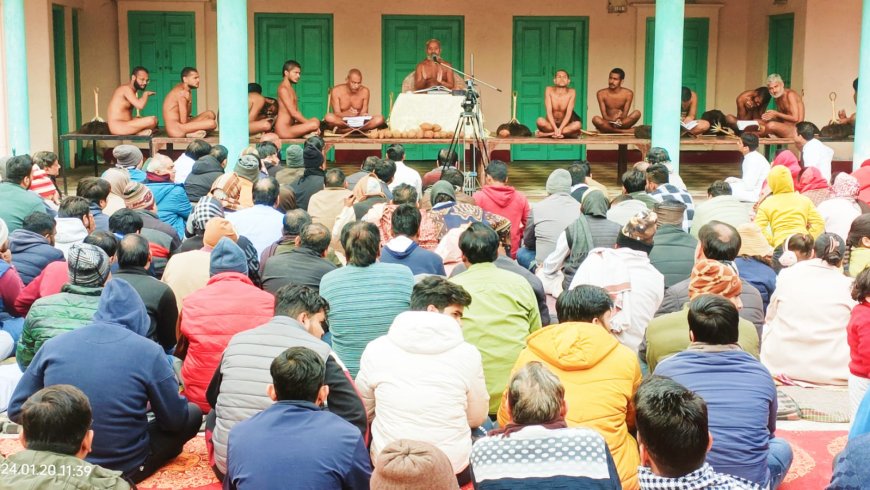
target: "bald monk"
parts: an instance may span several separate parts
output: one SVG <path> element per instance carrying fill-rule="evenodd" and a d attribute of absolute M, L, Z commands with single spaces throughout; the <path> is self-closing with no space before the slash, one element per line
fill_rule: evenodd
<path fill-rule="evenodd" d="M 688 87 L 683 86 L 681 94 L 681 123 L 688 125 L 695 120 L 695 126 L 691 129 L 686 131 L 691 135 L 698 136 L 707 132 L 710 128 L 710 123 L 702 119 L 696 119 L 697 115 L 697 94 Z"/>
<path fill-rule="evenodd" d="M 138 66 L 132 69 L 130 83 L 119 86 L 114 92 L 108 106 L 108 125 L 110 133 L 114 135 L 138 135 L 149 136 L 157 126 L 158 121 L 157 116 L 133 117 L 132 108 L 139 110 L 144 109 L 150 96 L 155 95 L 155 92 L 145 90 L 149 82 L 149 72 L 143 66 Z M 142 97 L 137 97 L 137 91 L 143 91 Z"/>
<path fill-rule="evenodd" d="M 632 127 L 641 119 L 641 111 L 630 111 L 633 100 L 633 91 L 621 86 L 625 77 L 625 72 L 620 68 L 615 68 L 609 73 L 608 82 L 608 87 L 597 92 L 597 97 L 602 115 L 593 117 L 592 122 L 601 133 L 633 133 Z"/>
<path fill-rule="evenodd" d="M 536 122 L 537 127 L 536 136 L 540 138 L 549 137 L 557 139 L 568 137 L 579 137 L 581 129 L 581 120 L 575 112 L 575 106 L 576 92 L 574 88 L 569 88 L 570 78 L 567 71 L 561 69 L 556 71 L 553 81 L 554 85 L 545 88 L 545 99 L 546 117 L 539 117 Z"/>
<path fill-rule="evenodd" d="M 216 129 L 217 125 L 215 112 L 207 111 L 195 116 L 192 113 L 192 91 L 198 88 L 200 84 L 200 76 L 197 70 L 191 67 L 184 67 L 181 73 L 181 81 L 172 88 L 164 100 L 163 107 L 163 116 L 167 134 L 171 137 L 176 138 L 184 137 L 191 138 L 202 138 L 206 136 L 207 132 Z"/>
<path fill-rule="evenodd" d="M 362 76 L 360 70 L 353 68 L 348 73 L 345 83 L 333 87 L 331 94 L 331 100 L 332 112 L 326 114 L 324 118 L 329 127 L 334 129 L 338 133 L 346 133 L 356 129 L 367 131 L 381 127 L 385 121 L 382 115 L 374 115 L 361 127 L 351 128 L 342 117 L 366 116 L 370 115 L 368 111 L 370 92 L 368 88 L 362 85 Z"/>
<path fill-rule="evenodd" d="M 736 100 L 737 116 L 729 114 L 726 117 L 726 123 L 733 129 L 737 130 L 737 120 L 746 121 L 753 120 L 757 121 L 760 127 L 763 123 L 762 116 L 766 112 L 771 96 L 767 87 L 758 87 L 758 88 L 745 91 L 739 94 Z"/>
<path fill-rule="evenodd" d="M 438 86 L 443 86 L 451 90 L 454 88 L 456 82 L 454 76 L 454 72 L 449 67 L 453 65 L 441 58 L 441 42 L 436 39 L 431 39 L 425 43 L 426 55 L 426 59 L 420 62 L 416 67 L 414 75 L 414 90 L 421 90 Z M 444 66 L 440 65 L 433 60 L 433 56 L 439 62 Z"/>
<path fill-rule="evenodd" d="M 792 138 L 795 132 L 795 125 L 804 120 L 805 111 L 802 97 L 794 90 L 785 88 L 781 76 L 777 74 L 771 74 L 768 78 L 767 89 L 775 100 L 776 110 L 769 110 L 763 113 L 761 118 L 765 123 L 762 128 L 762 134 L 784 138 Z"/>
<path fill-rule="evenodd" d="M 855 127 L 856 121 L 856 113 L 854 113 L 850 116 L 848 116 L 845 110 L 841 109 L 838 113 L 838 119 L 835 124 L 849 124 Z M 858 78 L 853 81 L 853 100 L 857 105 Z"/>
<path fill-rule="evenodd" d="M 278 89 L 278 96 L 279 108 L 273 131 L 283 139 L 300 138 L 311 133 L 320 134 L 320 121 L 316 118 L 306 118 L 298 108 L 298 96 L 294 87 L 301 78 L 301 64 L 294 60 L 287 60 L 283 66 L 283 74 L 284 78 Z"/>
<path fill-rule="evenodd" d="M 267 113 L 267 100 L 262 94 L 262 87 L 256 83 L 248 83 L 248 90 L 249 122 L 249 134 L 254 134 L 265 133 L 271 130 L 274 124 L 274 117 L 270 117 Z"/>

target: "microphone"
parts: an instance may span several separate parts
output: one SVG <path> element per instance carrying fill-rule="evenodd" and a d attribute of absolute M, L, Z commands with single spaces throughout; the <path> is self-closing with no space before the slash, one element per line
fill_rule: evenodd
<path fill-rule="evenodd" d="M 436 63 L 439 62 L 439 57 L 437 55 L 433 54 L 431 57 L 431 60 Z"/>

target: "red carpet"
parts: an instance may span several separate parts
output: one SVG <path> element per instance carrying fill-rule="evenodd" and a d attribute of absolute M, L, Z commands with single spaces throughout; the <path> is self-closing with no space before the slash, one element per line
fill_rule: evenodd
<path fill-rule="evenodd" d="M 833 458 L 845 447 L 847 436 L 846 431 L 789 431 L 779 430 L 776 434 L 791 443 L 795 458 L 781 490 L 797 490 L 825 488 L 831 478 Z M 195 490 L 219 490 L 221 487 L 208 465 L 207 455 L 204 438 L 200 436 L 188 442 L 180 456 L 139 485 L 140 490 L 176 489 Z M 7 455 L 21 450 L 21 447 L 17 439 L 0 439 L 0 453 Z M 473 488 L 468 484 L 467 489 Z"/>

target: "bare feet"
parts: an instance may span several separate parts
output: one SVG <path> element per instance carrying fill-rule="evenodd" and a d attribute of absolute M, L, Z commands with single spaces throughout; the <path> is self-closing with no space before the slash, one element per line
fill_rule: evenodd
<path fill-rule="evenodd" d="M 185 137 L 190 138 L 204 138 L 206 135 L 208 133 L 204 130 L 200 130 L 189 133 L 186 134 Z"/>
<path fill-rule="evenodd" d="M 151 136 L 153 131 L 150 129 L 146 129 L 136 133 L 136 135 L 143 136 Z"/>

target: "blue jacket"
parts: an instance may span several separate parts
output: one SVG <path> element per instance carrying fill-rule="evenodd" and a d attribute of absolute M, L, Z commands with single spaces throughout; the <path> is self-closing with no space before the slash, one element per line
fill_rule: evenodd
<path fill-rule="evenodd" d="M 149 182 L 145 184 L 153 193 L 157 207 L 160 220 L 170 225 L 176 230 L 178 237 L 184 237 L 186 220 L 193 209 L 182 184 Z"/>
<path fill-rule="evenodd" d="M 414 275 L 423 274 L 430 274 L 446 276 L 442 258 L 434 252 L 421 248 L 415 241 L 407 248 L 402 253 L 392 249 L 386 245 L 382 247 L 380 261 L 384 263 L 391 263 L 404 265 L 409 268 Z"/>
<path fill-rule="evenodd" d="M 38 276 L 49 263 L 64 260 L 63 252 L 51 245 L 46 238 L 37 233 L 23 229 L 13 231 L 9 238 L 9 247 L 12 254 L 12 263 L 16 268 L 25 286 Z"/>
<path fill-rule="evenodd" d="M 777 275 L 775 271 L 769 266 L 753 258 L 741 257 L 737 257 L 734 262 L 738 269 L 740 278 L 748 282 L 758 290 L 762 298 L 763 305 L 765 312 L 776 287 Z"/>
<path fill-rule="evenodd" d="M 104 213 L 98 204 L 92 202 L 88 205 L 94 219 L 95 225 L 95 231 L 109 231 L 109 216 Z"/>
<path fill-rule="evenodd" d="M 767 462 L 769 443 L 776 429 L 777 393 L 770 373 L 760 362 L 744 351 L 731 351 L 711 353 L 687 350 L 667 359 L 658 365 L 654 374 L 669 377 L 701 396 L 708 403 L 709 429 L 713 437 L 713 445 L 706 459 L 716 471 L 744 478 L 763 486 L 767 484 L 769 477 Z"/>
<path fill-rule="evenodd" d="M 23 375 L 12 396 L 8 411 L 10 419 L 20 423 L 21 407 L 28 397 L 43 387 L 56 384 L 71 384 L 82 390 L 89 398 L 93 412 L 94 450 L 86 457 L 87 461 L 113 470 L 128 471 L 142 464 L 149 454 L 148 411 L 153 411 L 161 428 L 167 431 L 180 431 L 187 419 L 187 401 L 178 394 L 179 386 L 161 346 L 145 337 L 150 323 L 145 307 L 135 290 L 122 279 L 111 279 L 105 287 L 93 323 L 45 342 Z"/>
<path fill-rule="evenodd" d="M 318 489 L 368 489 L 371 472 L 370 457 L 359 430 L 347 421 L 306 401 L 279 401 L 265 410 L 234 426 L 229 434 L 227 471 L 223 489 L 259 489 L 287 487 L 291 481 L 293 488 Z"/>
<path fill-rule="evenodd" d="M 867 463 L 867 456 L 870 452 L 870 434 L 864 434 L 856 438 L 850 438 L 844 450 L 835 458 L 832 478 L 827 490 L 851 490 L 870 487 L 870 467 Z"/>

